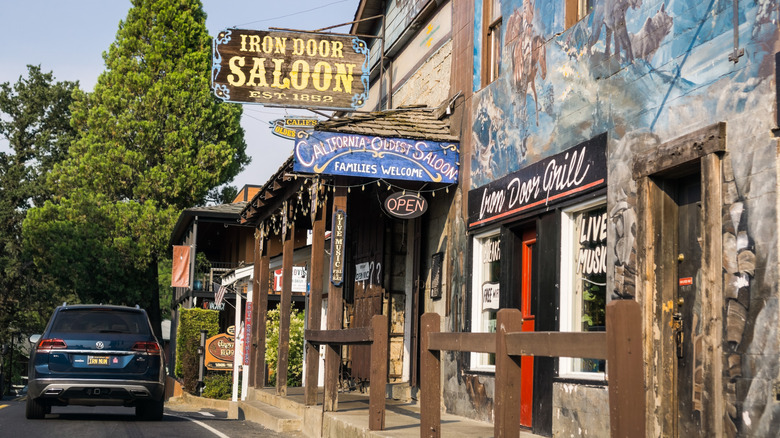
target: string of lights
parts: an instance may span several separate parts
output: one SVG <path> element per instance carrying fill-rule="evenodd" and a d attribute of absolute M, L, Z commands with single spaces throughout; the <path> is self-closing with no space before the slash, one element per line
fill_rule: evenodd
<path fill-rule="evenodd" d="M 305 182 L 300 187 L 296 196 L 291 197 L 283 203 L 282 207 L 268 217 L 261 226 L 264 234 L 272 233 L 277 236 L 284 231 L 284 227 L 291 229 L 295 221 L 310 214 L 313 208 L 320 209 L 325 208 L 328 204 L 329 198 L 339 189 L 346 189 L 349 194 L 353 189 L 363 191 L 374 183 L 380 189 L 384 186 L 387 191 L 394 192 L 429 194 L 433 197 L 439 192 L 449 193 L 451 185 L 456 187 L 456 183 L 446 185 L 442 187 L 427 189 L 423 188 L 416 190 L 406 188 L 381 178 L 360 183 L 344 185 L 335 184 L 332 180 L 327 180 L 316 175 L 286 174 L 294 179 L 305 178 Z"/>

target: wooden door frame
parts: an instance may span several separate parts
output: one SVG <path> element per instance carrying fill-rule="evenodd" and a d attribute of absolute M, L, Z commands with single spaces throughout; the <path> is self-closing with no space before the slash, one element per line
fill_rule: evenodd
<path fill-rule="evenodd" d="M 725 123 L 720 123 L 694 132 L 663 144 L 648 152 L 634 157 L 633 178 L 637 184 L 637 301 L 643 305 L 643 321 L 645 365 L 645 385 L 648 389 L 646 397 L 648 412 L 646 419 L 646 429 L 651 436 L 669 436 L 674 432 L 676 411 L 675 385 L 676 354 L 669 326 L 674 309 L 673 300 L 677 288 L 676 270 L 669 266 L 674 259 L 667 232 L 663 227 L 670 219 L 664 216 L 674 212 L 671 199 L 664 193 L 657 180 L 676 177 L 682 168 L 693 169 L 702 176 L 702 292 L 702 321 L 716 321 L 721 323 L 705 324 L 702 332 L 705 337 L 705 386 L 711 391 L 703 406 L 702 417 L 702 432 L 722 437 L 725 411 L 723 392 L 723 343 L 722 232 L 723 203 L 722 198 L 722 156 L 726 149 Z M 658 341 L 654 333 L 661 333 Z"/>

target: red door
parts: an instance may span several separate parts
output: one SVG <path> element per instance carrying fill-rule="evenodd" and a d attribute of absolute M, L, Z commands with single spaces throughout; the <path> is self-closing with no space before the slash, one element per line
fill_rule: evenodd
<path fill-rule="evenodd" d="M 531 286 L 533 259 L 533 249 L 536 242 L 536 231 L 532 229 L 524 231 L 521 238 L 521 267 L 522 271 L 521 278 L 521 298 L 520 302 L 521 312 L 523 318 L 522 331 L 533 332 L 535 325 L 535 318 L 531 308 Z M 523 356 L 521 359 L 521 402 L 520 425 L 531 428 L 532 423 L 534 360 L 534 356 Z"/>

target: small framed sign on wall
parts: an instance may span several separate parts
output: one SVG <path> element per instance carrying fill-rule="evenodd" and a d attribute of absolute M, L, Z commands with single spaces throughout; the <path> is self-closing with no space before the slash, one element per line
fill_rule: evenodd
<path fill-rule="evenodd" d="M 435 299 L 441 298 L 442 294 L 442 272 L 444 253 L 440 252 L 432 255 L 431 266 L 431 275 L 430 298 Z"/>

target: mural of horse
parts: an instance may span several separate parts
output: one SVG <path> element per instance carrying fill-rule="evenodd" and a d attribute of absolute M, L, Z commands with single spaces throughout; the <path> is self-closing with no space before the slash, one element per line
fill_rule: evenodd
<path fill-rule="evenodd" d="M 512 83 L 517 92 L 524 96 L 528 93 L 529 86 L 533 95 L 536 108 L 536 124 L 539 125 L 539 105 L 535 81 L 538 73 L 544 80 L 547 74 L 546 55 L 546 46 L 543 37 L 534 31 L 533 21 L 534 15 L 534 4 L 529 0 L 524 0 L 522 9 L 516 9 L 510 16 L 507 23 L 506 38 L 505 46 L 510 50 L 513 69 Z"/>

